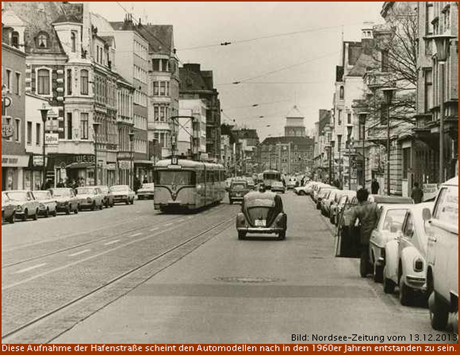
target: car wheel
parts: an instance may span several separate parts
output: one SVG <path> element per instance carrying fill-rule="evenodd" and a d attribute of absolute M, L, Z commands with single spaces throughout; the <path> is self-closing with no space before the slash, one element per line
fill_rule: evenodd
<path fill-rule="evenodd" d="M 38 208 L 37 210 L 36 208 L 35 213 L 33 217 L 33 220 L 37 220 L 38 218 Z"/>
<path fill-rule="evenodd" d="M 134 196 L 131 201 L 131 205 L 135 204 L 134 203 Z"/>
<path fill-rule="evenodd" d="M 429 308 L 431 325 L 433 329 L 438 330 L 444 330 L 447 326 L 449 313 L 447 305 L 437 295 L 434 290 L 429 297 Z"/>
<path fill-rule="evenodd" d="M 316 205 L 316 209 L 319 210 L 320 210 L 320 205 L 318 202 Z"/>
<path fill-rule="evenodd" d="M 383 273 L 383 289 L 384 293 L 389 294 L 393 294 L 395 290 L 396 285 L 392 280 L 387 278 L 385 275 L 385 270 Z"/>
<path fill-rule="evenodd" d="M 96 207 L 95 200 L 91 206 L 91 211 L 94 211 Z"/>
<path fill-rule="evenodd" d="M 110 207 L 114 207 L 114 201 L 112 201 L 112 204 L 111 202 Z"/>
<path fill-rule="evenodd" d="M 229 201 L 230 204 L 233 204 L 233 200 L 231 198 Z"/>
<path fill-rule="evenodd" d="M 374 282 L 378 283 L 382 283 L 383 279 L 383 266 L 374 264 L 374 271 L 373 278 Z"/>
<path fill-rule="evenodd" d="M 143 196 L 138 196 L 138 200 L 143 200 Z"/>
<path fill-rule="evenodd" d="M 15 212 L 13 212 L 13 213 L 9 219 L 8 222 L 13 224 L 15 221 Z"/>
<path fill-rule="evenodd" d="M 44 218 L 48 218 L 49 216 L 49 208 L 47 208 L 44 216 L 46 217 Z"/>
<path fill-rule="evenodd" d="M 103 206 L 102 201 L 99 207 L 99 210 L 102 210 L 103 208 Z"/>
<path fill-rule="evenodd" d="M 404 279 L 401 275 L 399 283 L 399 298 L 401 305 L 406 306 L 410 306 L 412 303 L 414 290 L 405 284 Z"/>
<path fill-rule="evenodd" d="M 105 208 L 109 208 L 109 204 L 107 200 L 105 203 Z"/>
<path fill-rule="evenodd" d="M 238 238 L 239 240 L 243 240 L 246 236 L 246 232 L 242 231 L 238 231 Z"/>
<path fill-rule="evenodd" d="M 286 231 L 281 231 L 283 232 L 279 232 L 278 236 L 278 240 L 284 240 L 286 237 Z"/>
<path fill-rule="evenodd" d="M 55 209 L 52 214 L 53 217 L 56 217 L 57 215 L 57 213 L 56 209 Z"/>
<path fill-rule="evenodd" d="M 77 205 L 77 207 L 74 211 L 74 214 L 78 214 L 78 213 L 80 210 L 80 205 Z"/>
<path fill-rule="evenodd" d="M 28 211 L 27 208 L 24 212 L 23 217 L 22 215 L 22 220 L 25 221 L 27 221 L 28 217 Z"/>
<path fill-rule="evenodd" d="M 71 205 L 69 205 L 66 210 L 66 215 L 70 215 L 71 211 Z"/>
<path fill-rule="evenodd" d="M 305 192 L 301 190 L 299 191 L 299 195 L 304 196 L 305 194 Z"/>
<path fill-rule="evenodd" d="M 126 199 L 125 203 L 126 201 L 126 205 L 129 205 L 130 202 L 129 199 Z"/>

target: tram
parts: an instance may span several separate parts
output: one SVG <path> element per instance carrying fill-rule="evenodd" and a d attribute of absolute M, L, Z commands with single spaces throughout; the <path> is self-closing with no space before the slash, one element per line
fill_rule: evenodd
<path fill-rule="evenodd" d="M 225 169 L 222 165 L 218 164 L 200 162 L 189 160 L 177 160 L 177 164 L 172 164 L 171 159 L 158 161 L 154 169 L 154 179 L 155 183 L 154 192 L 154 206 L 156 210 L 169 211 L 178 209 L 185 210 L 195 210 L 207 206 L 220 203 L 223 199 L 225 195 Z"/>
<path fill-rule="evenodd" d="M 266 188 L 270 189 L 272 185 L 272 182 L 279 181 L 281 181 L 281 173 L 276 170 L 266 170 L 264 171 L 263 172 L 263 181 Z"/>

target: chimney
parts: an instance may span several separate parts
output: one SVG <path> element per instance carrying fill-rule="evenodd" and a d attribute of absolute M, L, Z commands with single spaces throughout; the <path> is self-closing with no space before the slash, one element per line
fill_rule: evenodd
<path fill-rule="evenodd" d="M 372 53 L 374 42 L 373 31 L 374 23 L 372 22 L 364 22 L 362 28 L 362 36 L 361 40 L 363 52 L 367 55 L 371 55 Z"/>
<path fill-rule="evenodd" d="M 196 63 L 185 63 L 184 66 L 185 69 L 193 72 L 199 74 L 201 73 L 201 65 Z"/>

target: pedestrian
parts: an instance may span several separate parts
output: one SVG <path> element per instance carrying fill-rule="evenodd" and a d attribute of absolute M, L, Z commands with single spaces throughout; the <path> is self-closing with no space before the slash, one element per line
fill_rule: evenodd
<path fill-rule="evenodd" d="M 415 204 L 421 203 L 423 200 L 423 190 L 419 187 L 419 183 L 417 182 L 416 181 L 413 185 L 412 194 L 411 192 L 411 197 L 413 200 Z"/>
<path fill-rule="evenodd" d="M 364 278 L 371 272 L 370 268 L 369 253 L 369 242 L 372 231 L 377 225 L 380 215 L 380 210 L 375 202 L 369 202 L 368 199 L 369 194 L 367 189 L 361 187 L 357 192 L 358 205 L 352 209 L 350 219 L 350 229 L 355 225 L 357 218 L 359 221 L 360 243 L 360 275 Z"/>
<path fill-rule="evenodd" d="M 144 184 L 148 183 L 148 181 L 147 177 L 144 177 L 142 184 L 143 183 Z"/>
<path fill-rule="evenodd" d="M 56 187 L 58 188 L 62 188 L 65 187 L 63 180 L 61 179 L 58 183 Z"/>
<path fill-rule="evenodd" d="M 133 188 L 135 193 L 137 193 L 138 189 L 141 187 L 141 183 L 139 178 L 136 176 L 134 180 Z"/>
<path fill-rule="evenodd" d="M 379 192 L 380 186 L 376 179 L 374 178 L 372 179 L 371 188 L 371 193 L 374 194 L 378 194 Z"/>

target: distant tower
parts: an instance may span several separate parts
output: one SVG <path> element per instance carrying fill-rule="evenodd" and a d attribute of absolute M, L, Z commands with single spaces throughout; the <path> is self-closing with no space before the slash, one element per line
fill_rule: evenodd
<path fill-rule="evenodd" d="M 306 137 L 304 122 L 304 117 L 298 109 L 295 105 L 286 117 L 285 136 L 290 137 Z"/>

